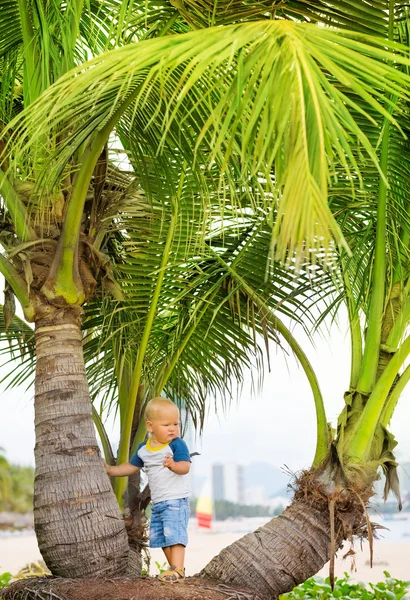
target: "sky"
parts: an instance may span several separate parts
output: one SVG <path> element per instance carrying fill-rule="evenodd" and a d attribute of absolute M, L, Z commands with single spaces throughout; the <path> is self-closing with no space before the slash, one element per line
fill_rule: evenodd
<path fill-rule="evenodd" d="M 285 356 L 282 350 L 273 348 L 271 358 L 271 372 L 265 374 L 264 384 L 259 394 L 252 393 L 249 378 L 245 383 L 237 403 L 233 403 L 225 414 L 221 411 L 216 415 L 212 406 L 206 419 L 203 436 L 193 441 L 189 450 L 200 452 L 201 456 L 195 458 L 195 476 L 209 476 L 211 464 L 215 462 L 232 462 L 245 465 L 255 462 L 268 462 L 278 468 L 288 467 L 292 472 L 309 466 L 314 456 L 316 432 L 313 398 L 304 373 L 292 354 Z M 327 340 L 318 338 L 315 349 L 298 331 L 296 334 L 316 371 L 325 401 L 328 419 L 335 425 L 343 404 L 343 394 L 348 385 L 350 357 L 350 345 L 345 325 L 334 325 Z M 22 389 L 7 391 L 0 389 L 0 447 L 4 450 L 9 461 L 24 465 L 34 465 L 34 427 L 33 390 L 26 391 Z M 390 427 L 399 443 L 396 453 L 399 460 L 410 461 L 410 391 L 409 387 L 400 400 Z M 118 441 L 118 426 L 109 418 L 106 426 L 114 447 Z"/>

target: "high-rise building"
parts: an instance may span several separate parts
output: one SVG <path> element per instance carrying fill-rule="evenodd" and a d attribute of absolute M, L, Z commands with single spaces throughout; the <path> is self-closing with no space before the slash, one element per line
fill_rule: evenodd
<path fill-rule="evenodd" d="M 224 500 L 225 498 L 224 470 L 224 465 L 220 464 L 212 464 L 212 494 L 214 500 Z"/>
<path fill-rule="evenodd" d="M 235 503 L 243 504 L 245 499 L 244 488 L 244 476 L 243 467 L 234 463 L 227 463 L 223 464 L 212 464 L 212 480 L 213 496 L 214 500 L 224 500 Z"/>

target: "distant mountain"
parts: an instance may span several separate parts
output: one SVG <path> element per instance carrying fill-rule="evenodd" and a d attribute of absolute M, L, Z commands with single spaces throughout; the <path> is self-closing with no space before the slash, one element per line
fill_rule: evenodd
<path fill-rule="evenodd" d="M 290 475 L 268 463 L 262 462 L 254 462 L 244 468 L 244 481 L 245 487 L 260 485 L 264 486 L 267 497 L 284 495 L 285 491 L 290 480 Z"/>

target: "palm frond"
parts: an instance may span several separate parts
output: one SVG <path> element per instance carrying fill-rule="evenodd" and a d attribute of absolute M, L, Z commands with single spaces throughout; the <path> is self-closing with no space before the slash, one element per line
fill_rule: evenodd
<path fill-rule="evenodd" d="M 4 357 L 2 364 L 7 374 L 3 375 L 2 383 L 6 383 L 6 389 L 15 387 L 24 383 L 28 389 L 33 383 L 35 368 L 35 344 L 34 331 L 25 321 L 14 315 L 6 329 L 6 325 L 4 315 L 4 307 L 0 305 L 0 356 Z M 11 369 L 7 372 L 8 367 Z"/>
<path fill-rule="evenodd" d="M 22 41 L 22 32 L 19 9 L 17 0 L 4 0 L 2 2 L 0 20 L 0 57 L 14 49 L 20 45 Z"/>
<path fill-rule="evenodd" d="M 321 23 L 336 27 L 353 31 L 362 32 L 366 34 L 379 35 L 382 37 L 387 37 L 389 0 L 378 0 L 375 2 L 369 2 L 365 0 L 354 0 L 351 2 L 337 1 L 329 3 L 318 0 L 309 1 L 305 0 L 291 0 L 285 3 L 283 7 L 279 4 L 278 11 L 278 15 L 282 15 L 292 19 L 303 19 L 309 22 Z"/>
<path fill-rule="evenodd" d="M 13 152 L 20 165 L 32 145 L 58 134 L 57 154 L 52 156 L 43 185 L 52 186 L 61 177 L 74 153 L 116 114 L 121 119 L 122 109 L 128 110 L 130 126 L 151 155 L 154 145 L 159 149 L 157 159 L 168 164 L 172 153 L 179 154 L 195 170 L 203 197 L 208 197 L 202 166 L 208 168 L 214 160 L 234 202 L 239 180 L 246 187 L 250 177 L 261 177 L 266 183 L 263 203 L 278 204 L 278 217 L 273 233 L 273 246 L 282 260 L 289 251 L 302 256 L 307 248 L 330 248 L 332 237 L 340 244 L 344 243 L 340 229 L 330 212 L 327 202 L 329 176 L 339 161 L 349 177 L 355 172 L 360 182 L 360 169 L 350 149 L 355 139 L 377 165 L 374 148 L 352 117 L 363 113 L 363 107 L 330 82 L 329 75 L 342 82 L 366 107 L 363 115 L 371 121 L 370 107 L 395 122 L 383 105 L 385 96 L 406 97 L 409 77 L 385 63 L 394 56 L 384 48 L 404 52 L 403 48 L 380 39 L 279 20 L 208 29 L 205 37 L 199 32 L 145 41 L 107 53 L 61 79 L 43 94 L 40 102 L 27 109 L 25 119 L 14 123 Z M 396 53 L 393 60 L 407 65 L 410 61 Z M 124 108 L 130 104 L 130 96 L 136 98 L 132 110 Z M 221 194 L 221 204 L 227 203 L 224 190 Z M 194 153 L 192 140 L 197 140 Z"/>
<path fill-rule="evenodd" d="M 159 393 L 163 387 L 173 398 L 182 398 L 198 424 L 203 422 L 206 398 L 217 398 L 228 403 L 232 396 L 233 383 L 243 381 L 246 373 L 254 372 L 260 381 L 263 377 L 266 348 L 270 339 L 279 344 L 279 338 L 269 314 L 282 314 L 302 324 L 314 303 L 314 286 L 328 286 L 331 274 L 306 266 L 306 274 L 297 273 L 295 269 L 285 269 L 278 263 L 268 268 L 272 225 L 269 211 L 244 209 L 240 222 L 233 208 L 225 208 L 223 222 L 219 216 L 217 195 L 214 209 L 205 212 L 201 199 L 196 192 L 196 179 L 189 170 L 185 175 L 178 203 L 178 217 L 143 366 L 142 381 L 146 394 Z M 164 236 L 172 211 L 168 195 L 180 179 L 182 167 L 177 163 L 172 171 L 168 170 L 153 183 L 150 210 L 142 217 L 120 208 L 105 236 L 102 248 L 115 266 L 116 278 L 123 292 L 123 300 L 118 303 L 106 297 L 97 298 L 87 305 L 85 327 L 87 334 L 85 347 L 88 375 L 93 396 L 101 401 L 104 410 L 124 410 L 118 403 L 118 386 L 121 381 L 123 370 L 132 371 L 151 304 L 164 246 Z M 303 283 L 295 294 L 298 280 Z"/>

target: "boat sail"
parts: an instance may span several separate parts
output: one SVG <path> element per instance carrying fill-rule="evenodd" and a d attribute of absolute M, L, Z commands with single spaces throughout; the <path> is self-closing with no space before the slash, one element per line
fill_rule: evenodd
<path fill-rule="evenodd" d="M 213 506 L 213 502 L 211 488 L 211 483 L 209 479 L 205 481 L 203 486 L 199 497 L 196 504 L 196 516 L 197 526 L 201 528 L 212 529 Z"/>

